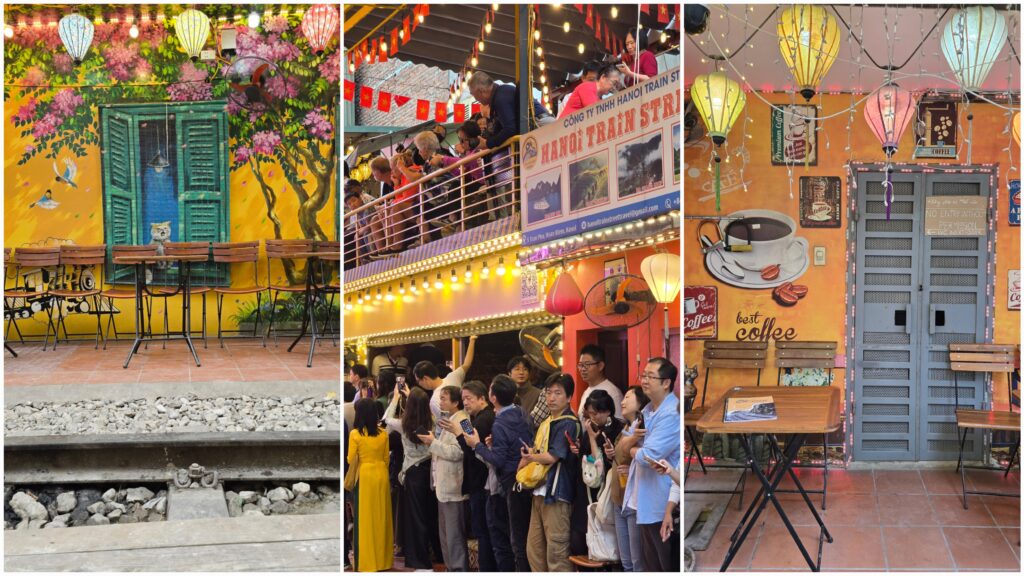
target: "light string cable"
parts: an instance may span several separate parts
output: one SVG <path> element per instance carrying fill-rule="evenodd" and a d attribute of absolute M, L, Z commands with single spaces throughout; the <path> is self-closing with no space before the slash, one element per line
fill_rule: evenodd
<path fill-rule="evenodd" d="M 707 34 L 718 50 L 719 56 L 708 55 L 708 59 L 723 60 L 729 63 L 730 68 L 739 75 L 738 71 L 731 61 L 732 57 L 727 56 L 712 33 Z M 965 90 L 958 80 L 950 78 L 946 74 L 952 74 L 952 70 L 945 73 L 925 73 L 920 76 L 941 80 L 954 86 L 960 91 Z M 989 99 L 983 95 L 976 93 L 975 98 L 1003 109 L 1018 111 L 1019 107 L 1008 107 Z M 913 78 L 919 75 L 912 73 L 905 73 L 894 69 L 892 76 L 894 81 L 906 78 Z M 836 56 L 835 61 L 850 64 L 861 69 L 866 68 L 875 68 Z M 750 84 L 745 82 L 750 90 L 767 105 L 777 109 L 778 107 L 767 101 Z M 764 28 L 764 23 L 751 35 L 755 36 L 757 32 L 762 32 L 777 39 L 777 33 Z M 817 120 L 826 120 L 847 113 L 850 109 L 845 109 L 836 113 L 820 117 Z M 855 106 L 866 100 L 872 94 L 868 93 L 866 97 L 856 102 Z M 1011 50 L 1016 55 L 1016 51 L 1012 45 L 1013 38 L 1010 38 Z M 860 41 L 863 42 L 863 28 L 862 26 Z M 803 117 L 798 113 L 794 113 L 794 117 Z M 862 53 L 866 54 L 862 45 Z"/>

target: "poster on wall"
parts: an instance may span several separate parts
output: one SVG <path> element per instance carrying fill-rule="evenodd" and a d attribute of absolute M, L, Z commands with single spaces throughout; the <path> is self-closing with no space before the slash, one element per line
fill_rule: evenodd
<path fill-rule="evenodd" d="M 673 172 L 673 183 L 677 184 L 680 182 L 681 172 L 681 150 L 680 127 L 680 123 L 676 123 L 672 127 Z"/>
<path fill-rule="evenodd" d="M 1009 224 L 1012 226 L 1020 226 L 1020 180 L 1009 180 L 1009 218 Z"/>
<path fill-rule="evenodd" d="M 711 286 L 685 286 L 683 302 L 684 308 L 684 339 L 717 339 L 717 287 Z"/>
<path fill-rule="evenodd" d="M 1009 270 L 1008 289 L 1008 310 L 1021 310 L 1020 273 L 1020 269 L 1017 270 Z"/>
<path fill-rule="evenodd" d="M 925 215 L 925 232 L 927 236 L 985 236 L 987 232 L 987 221 L 988 199 L 980 196 L 931 196 L 926 198 Z"/>
<path fill-rule="evenodd" d="M 957 116 L 957 103 L 950 101 L 924 101 L 919 104 L 917 120 L 914 126 L 915 137 L 918 144 L 915 149 L 914 156 L 918 158 L 956 158 L 957 130 L 956 122 Z"/>
<path fill-rule="evenodd" d="M 771 122 L 771 161 L 773 165 L 803 164 L 810 165 L 817 165 L 817 150 L 816 107 L 809 105 L 780 105 L 772 107 Z"/>
<path fill-rule="evenodd" d="M 799 200 L 800 220 L 801 227 L 810 228 L 841 228 L 841 181 L 840 177 L 822 176 L 800 176 L 800 196 Z"/>
<path fill-rule="evenodd" d="M 680 70 L 676 68 L 522 136 L 521 157 L 523 220 L 523 246 L 535 245 L 680 209 L 678 166 L 678 127 L 680 123 Z"/>

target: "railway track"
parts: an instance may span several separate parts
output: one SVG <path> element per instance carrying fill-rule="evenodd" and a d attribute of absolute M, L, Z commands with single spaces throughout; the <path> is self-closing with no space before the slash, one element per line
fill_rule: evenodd
<path fill-rule="evenodd" d="M 173 482 L 177 470 L 186 469 L 194 463 L 216 473 L 220 481 L 340 480 L 340 431 L 328 431 L 167 433 L 60 436 L 7 436 L 4 442 L 5 466 L 4 476 L 6 484 L 59 484 L 125 482 Z"/>

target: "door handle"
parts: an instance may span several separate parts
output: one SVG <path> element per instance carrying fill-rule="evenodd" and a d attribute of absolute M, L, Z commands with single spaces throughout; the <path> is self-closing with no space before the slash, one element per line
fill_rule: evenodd
<path fill-rule="evenodd" d="M 904 326 L 905 332 L 909 334 L 911 330 L 911 320 L 912 316 L 908 307 L 894 309 L 894 326 Z"/>
<path fill-rule="evenodd" d="M 929 305 L 929 335 L 934 334 L 937 327 L 942 327 L 946 325 L 945 310 L 936 308 L 936 305 Z"/>

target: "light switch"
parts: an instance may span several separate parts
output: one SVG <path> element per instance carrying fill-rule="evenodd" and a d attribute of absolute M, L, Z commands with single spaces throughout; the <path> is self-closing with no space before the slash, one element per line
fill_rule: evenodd
<path fill-rule="evenodd" d="M 814 265 L 819 266 L 825 265 L 826 255 L 826 250 L 824 246 L 814 246 Z"/>

